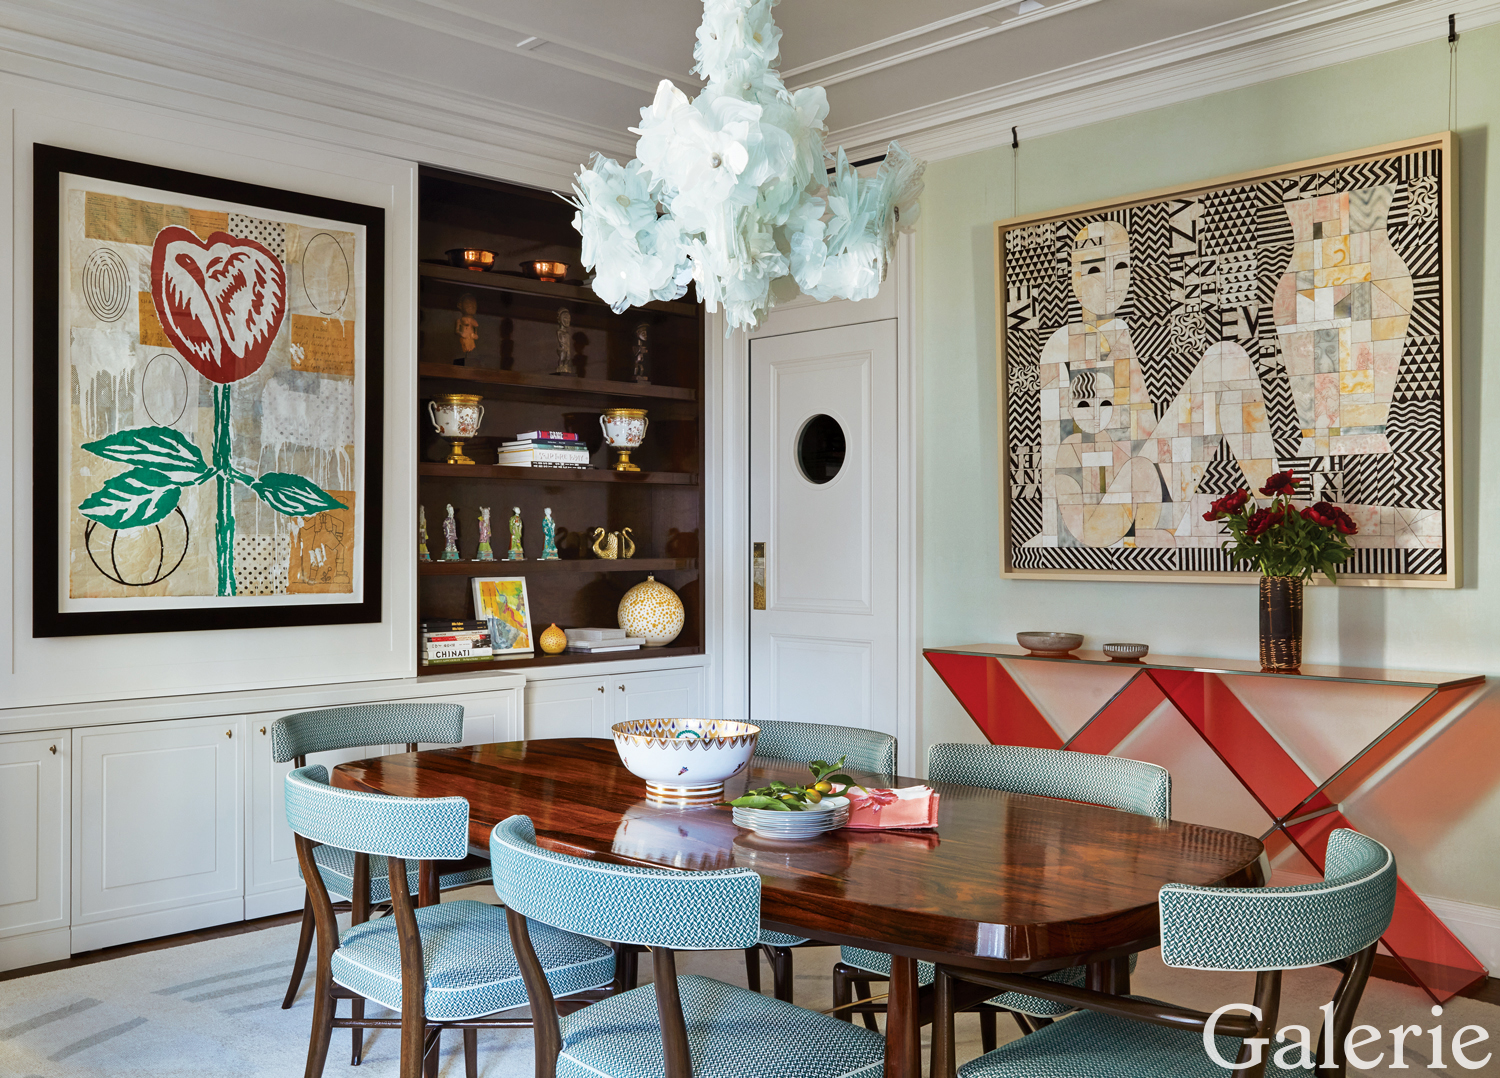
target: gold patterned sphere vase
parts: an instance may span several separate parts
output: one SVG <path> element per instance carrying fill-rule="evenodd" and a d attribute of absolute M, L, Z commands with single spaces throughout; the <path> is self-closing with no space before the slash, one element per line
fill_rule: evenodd
<path fill-rule="evenodd" d="M 567 646 L 567 634 L 554 623 L 541 633 L 538 639 L 542 651 L 546 654 L 562 654 Z"/>
<path fill-rule="evenodd" d="M 654 580 L 654 575 L 649 575 L 647 580 L 631 588 L 621 599 L 618 610 L 619 627 L 626 631 L 628 636 L 644 638 L 644 647 L 658 647 L 667 645 L 677 638 L 684 626 L 685 610 L 682 601 L 670 587 Z"/>

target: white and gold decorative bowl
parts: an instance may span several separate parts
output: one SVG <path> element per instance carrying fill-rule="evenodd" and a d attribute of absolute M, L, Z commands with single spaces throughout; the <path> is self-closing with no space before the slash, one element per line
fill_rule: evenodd
<path fill-rule="evenodd" d="M 647 799 L 660 804 L 684 805 L 711 805 L 723 799 L 724 781 L 743 770 L 752 758 L 760 728 L 748 723 L 724 720 L 690 719 L 649 719 L 616 723 L 611 728 L 618 754 L 627 769 L 646 781 Z"/>

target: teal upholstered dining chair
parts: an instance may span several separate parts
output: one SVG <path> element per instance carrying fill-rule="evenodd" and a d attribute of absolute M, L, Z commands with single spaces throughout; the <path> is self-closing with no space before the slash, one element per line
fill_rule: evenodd
<path fill-rule="evenodd" d="M 415 908 L 407 886 L 406 860 L 462 860 L 468 853 L 469 804 L 463 797 L 405 798 L 337 789 L 328 785 L 326 768 L 316 765 L 292 770 L 285 782 L 286 815 L 296 842 L 317 925 L 318 951 L 306 1078 L 321 1076 L 333 1027 L 394 1026 L 400 1029 L 400 1078 L 436 1075 L 440 1031 L 462 1021 L 468 1076 L 477 1076 L 477 1027 L 529 1027 L 531 1018 L 494 1016 L 527 1003 L 526 984 L 513 949 L 504 912 L 489 903 L 463 900 Z M 580 1007 L 612 992 L 616 963 L 613 949 L 602 942 L 540 925 L 527 942 L 530 963 L 551 989 L 563 1009 Z M 384 860 L 391 892 L 391 916 L 353 925 L 341 933 L 315 854 L 324 845 Z M 399 1019 L 362 1017 L 365 999 L 399 1012 Z M 346 998 L 361 1005 L 346 1020 L 336 1017 L 337 1000 Z"/>
<path fill-rule="evenodd" d="M 1158 765 L 1128 759 L 1078 752 L 1006 745 L 946 743 L 929 747 L 928 777 L 935 781 L 1097 804 L 1164 820 L 1170 819 L 1170 774 Z M 885 1008 L 878 1002 L 856 1003 L 854 993 L 867 1000 L 872 981 L 889 979 L 891 965 L 890 955 L 845 945 L 834 971 L 834 1003 L 842 1016 L 861 1012 L 867 1025 L 874 1027 L 874 1015 Z M 981 1018 L 981 1042 L 986 1052 L 997 1046 L 996 1014 L 1003 1010 L 1012 1014 L 1024 1034 L 1043 1026 L 1074 1009 L 1051 1000 L 1010 992 L 976 1005 Z M 1047 975 L 1049 980 L 1082 986 L 1088 973 L 1086 966 L 1076 966 Z M 919 965 L 919 984 L 924 987 L 934 983 L 934 964 L 921 961 Z"/>
<path fill-rule="evenodd" d="M 746 868 L 693 872 L 620 866 L 561 854 L 538 847 L 530 818 L 515 815 L 495 826 L 490 840 L 495 886 L 504 906 L 536 1020 L 536 1078 L 773 1078 L 875 1078 L 883 1072 L 884 1039 L 878 1034 L 764 995 L 701 976 L 677 976 L 674 951 L 678 949 L 744 949 L 759 937 L 761 884 L 758 874 Z M 655 983 L 616 995 L 558 1020 L 535 942 L 556 930 L 652 948 Z"/>
<path fill-rule="evenodd" d="M 896 768 L 897 739 L 889 735 L 873 731 L 827 724 L 768 720 L 754 720 L 760 731 L 757 740 L 755 758 L 804 764 L 817 760 L 833 762 L 845 756 L 847 768 L 882 776 L 894 776 Z M 792 947 L 829 945 L 792 934 L 763 930 L 755 944 L 745 950 L 747 982 L 752 991 L 761 991 L 760 954 L 763 950 L 772 967 L 773 993 L 777 999 L 792 1002 L 794 982 Z M 624 948 L 622 954 L 624 983 L 631 988 L 637 983 L 637 948 Z"/>
<path fill-rule="evenodd" d="M 1178 969 L 1257 972 L 1254 1001 L 1261 1017 L 1230 1012 L 1215 1022 L 1215 1047 L 1221 1060 L 1248 1065 L 1237 1071 L 1248 1078 L 1287 1073 L 1345 1076 L 1345 1044 L 1373 962 L 1377 942 L 1390 923 L 1398 885 L 1394 857 L 1382 844 L 1348 829 L 1337 829 L 1329 835 L 1324 882 L 1298 886 L 1251 889 L 1166 885 L 1159 893 L 1163 962 Z M 1204 1038 L 1210 1014 L 1134 996 L 1111 996 L 1064 984 L 939 966 L 936 979 L 936 1011 L 931 1072 L 934 1078 L 954 1078 L 952 986 L 955 980 L 1045 996 L 1083 1012 L 989 1052 L 957 1069 L 957 1078 L 1087 1078 L 1108 1074 L 1206 1076 L 1232 1073 L 1208 1056 Z M 1300 1057 L 1284 1068 L 1276 1055 L 1300 1056 L 1294 1041 L 1274 1053 L 1282 970 L 1340 964 L 1345 972 L 1332 1000 L 1331 1043 L 1319 1041 L 1316 1072 L 1303 1069 Z"/>
<path fill-rule="evenodd" d="M 415 751 L 420 743 L 453 745 L 462 741 L 464 713 L 462 705 L 434 701 L 347 706 L 289 714 L 275 721 L 270 728 L 272 760 L 304 767 L 308 754 L 389 744 L 405 744 L 407 751 Z M 389 903 L 391 895 L 384 858 L 372 858 L 332 845 L 319 845 L 314 854 L 323 882 L 336 903 L 336 912 L 349 911 L 353 925 L 367 921 L 373 911 Z M 315 929 L 311 890 L 305 900 L 296 958 L 282 1008 L 291 1008 L 303 977 Z M 450 889 L 488 882 L 489 863 L 481 856 L 467 859 L 439 876 L 439 889 Z M 354 1029 L 351 1062 L 358 1065 L 361 1053 L 361 1031 Z M 417 890 L 417 865 L 409 867 L 409 890 Z"/>

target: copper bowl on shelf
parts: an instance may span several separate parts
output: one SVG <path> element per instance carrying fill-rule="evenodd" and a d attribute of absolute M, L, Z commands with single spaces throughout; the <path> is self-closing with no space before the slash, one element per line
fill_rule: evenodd
<path fill-rule="evenodd" d="M 495 259 L 495 253 L 486 250 L 467 248 L 448 249 L 445 253 L 451 265 L 475 271 L 486 271 L 492 269 Z"/>
<path fill-rule="evenodd" d="M 568 263 L 548 260 L 529 260 L 520 263 L 523 275 L 535 279 L 550 282 L 558 282 L 565 279 L 569 265 Z"/>

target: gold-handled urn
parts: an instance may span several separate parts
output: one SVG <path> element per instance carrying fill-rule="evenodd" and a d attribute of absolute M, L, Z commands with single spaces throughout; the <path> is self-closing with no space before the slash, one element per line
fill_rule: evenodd
<path fill-rule="evenodd" d="M 476 463 L 463 453 L 463 442 L 477 436 L 484 412 L 481 395 L 471 394 L 446 394 L 435 397 L 429 404 L 429 416 L 437 433 L 451 441 L 452 445 L 446 463 L 470 465 Z"/>
<path fill-rule="evenodd" d="M 649 423 L 646 409 L 612 408 L 605 411 L 600 418 L 600 424 L 607 444 L 619 453 L 619 458 L 613 469 L 621 471 L 640 471 L 639 467 L 629 461 L 630 452 L 640 446 L 643 441 Z"/>

